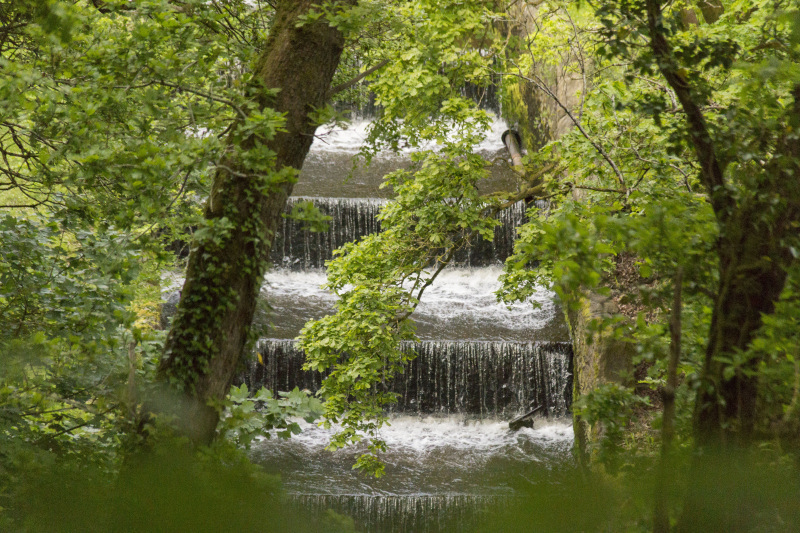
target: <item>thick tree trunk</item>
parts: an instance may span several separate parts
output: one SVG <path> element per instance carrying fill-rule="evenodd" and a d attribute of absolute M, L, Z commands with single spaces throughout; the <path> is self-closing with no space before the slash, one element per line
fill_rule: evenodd
<path fill-rule="evenodd" d="M 777 235 L 763 235 L 757 231 L 750 216 L 742 214 L 729 218 L 728 235 L 721 240 L 720 285 L 713 311 L 708 343 L 695 405 L 694 421 L 695 455 L 692 464 L 692 483 L 689 488 L 678 528 L 679 533 L 701 531 L 727 533 L 750 530 L 755 524 L 750 521 L 758 515 L 752 507 L 754 498 L 746 484 L 752 473 L 747 452 L 754 428 L 758 387 L 757 370 L 761 358 L 753 358 L 737 366 L 730 361 L 746 351 L 761 326 L 763 314 L 772 313 L 784 285 L 791 256 L 779 243 L 785 232 L 775 227 Z"/>
<path fill-rule="evenodd" d="M 700 176 L 715 214 L 720 232 L 718 244 L 720 283 L 714 304 L 708 342 L 694 412 L 695 455 L 692 465 L 692 483 L 688 490 L 678 532 L 732 532 L 749 530 L 756 514 L 749 512 L 748 489 L 742 490 L 749 476 L 746 450 L 753 434 L 758 389 L 757 370 L 761 359 L 754 357 L 745 361 L 735 361 L 745 354 L 761 326 L 764 314 L 771 314 L 784 287 L 788 271 L 794 260 L 788 240 L 795 236 L 800 218 L 800 191 L 797 186 L 800 175 L 800 141 L 796 133 L 800 127 L 800 85 L 793 88 L 794 107 L 787 111 L 787 132 L 777 139 L 768 164 L 763 167 L 739 165 L 738 172 L 747 181 L 750 194 L 738 194 L 726 181 L 726 163 L 719 158 L 718 148 L 706 124 L 701 105 L 702 99 L 684 77 L 677 66 L 662 23 L 660 0 L 646 0 L 651 47 L 660 70 L 675 93 L 686 115 L 687 129 L 701 168 Z M 714 0 L 706 3 L 713 7 L 719 3 Z"/>
<path fill-rule="evenodd" d="M 797 218 L 797 207 L 772 221 L 770 234 L 762 234 L 757 228 L 768 206 L 754 206 L 754 209 L 730 218 L 720 244 L 720 285 L 713 311 L 701 382 L 695 406 L 695 437 L 697 446 L 724 449 L 732 447 L 743 448 L 749 444 L 754 427 L 757 392 L 756 372 L 759 360 L 755 358 L 733 366 L 730 361 L 737 354 L 746 351 L 762 324 L 763 315 L 772 313 L 785 284 L 787 271 L 793 259 L 789 251 L 781 242 L 791 231 L 789 221 Z M 725 368 L 731 368 L 726 375 Z"/>
<path fill-rule="evenodd" d="M 726 375 L 725 369 L 734 367 L 727 360 L 746 350 L 762 325 L 763 315 L 772 313 L 784 287 L 788 270 L 795 260 L 788 241 L 795 234 L 800 215 L 800 140 L 795 134 L 786 136 L 779 141 L 770 165 L 762 170 L 757 182 L 758 193 L 742 201 L 722 225 L 719 248 L 720 256 L 720 284 L 713 312 L 701 383 L 695 406 L 695 438 L 698 447 L 714 448 L 723 451 L 732 447 L 741 448 L 749 444 L 754 427 L 757 392 L 756 370 L 760 360 L 752 359 L 737 367 L 732 375 Z M 800 86 L 794 87 L 791 131 L 800 126 Z"/>
<path fill-rule="evenodd" d="M 720 284 L 713 310 L 711 327 L 694 413 L 695 456 L 692 464 L 693 482 L 689 489 L 678 528 L 679 532 L 704 531 L 726 533 L 752 530 L 759 515 L 753 509 L 752 487 L 746 486 L 754 471 L 747 452 L 754 430 L 758 389 L 757 372 L 761 359 L 755 358 L 733 364 L 732 360 L 747 350 L 762 324 L 764 315 L 772 313 L 785 284 L 788 270 L 795 259 L 789 247 L 789 240 L 795 236 L 800 217 L 800 137 L 788 135 L 779 142 L 771 165 L 758 176 L 758 193 L 740 203 L 722 226 L 719 246 L 720 260 Z M 793 90 L 794 103 L 791 116 L 791 130 L 796 131 L 800 124 L 800 85 Z"/>
<path fill-rule="evenodd" d="M 208 443 L 213 439 L 218 420 L 218 410 L 213 407 L 228 393 L 239 360 L 247 341 L 257 299 L 267 265 L 270 245 L 293 185 L 293 172 L 278 174 L 283 169 L 300 169 L 311 145 L 317 125 L 309 119 L 309 111 L 324 106 L 344 45 L 344 39 L 340 31 L 323 21 L 297 26 L 299 16 L 307 12 L 315 2 L 311 0 L 279 1 L 274 24 L 264 50 L 256 64 L 251 94 L 259 109 L 271 108 L 285 115 L 285 130 L 267 139 L 255 132 L 243 137 L 234 131 L 228 141 L 228 154 L 216 172 L 211 193 L 205 208 L 206 230 L 193 243 L 180 302 L 169 333 L 158 376 L 181 394 L 180 408 L 155 404 L 153 411 L 175 414 L 180 430 L 196 443 Z M 264 146 L 274 154 L 274 173 L 253 170 L 242 153 L 260 147 L 259 165 L 265 161 Z M 356 0 L 339 2 L 351 6 Z"/>

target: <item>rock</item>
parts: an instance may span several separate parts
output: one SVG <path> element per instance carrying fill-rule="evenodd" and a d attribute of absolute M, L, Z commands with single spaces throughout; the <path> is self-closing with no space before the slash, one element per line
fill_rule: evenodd
<path fill-rule="evenodd" d="M 181 291 L 174 291 L 169 293 L 161 305 L 160 312 L 160 326 L 163 331 L 169 329 L 171 321 L 171 317 L 176 313 L 178 304 L 181 296 Z"/>

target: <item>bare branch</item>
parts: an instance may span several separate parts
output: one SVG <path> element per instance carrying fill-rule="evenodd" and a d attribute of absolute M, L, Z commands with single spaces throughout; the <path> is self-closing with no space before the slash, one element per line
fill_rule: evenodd
<path fill-rule="evenodd" d="M 589 135 L 578 120 L 552 90 L 541 80 L 534 73 L 532 77 L 523 75 L 520 73 L 503 73 L 494 71 L 501 76 L 513 76 L 533 84 L 540 90 L 549 96 L 564 112 L 570 120 L 580 132 L 583 137 L 588 141 L 609 165 L 623 188 L 627 188 L 623 174 L 619 168 L 604 149 L 593 139 Z"/>
<path fill-rule="evenodd" d="M 378 70 L 382 68 L 391 61 L 387 58 L 348 81 L 338 85 L 330 89 L 328 95 L 328 99 L 335 95 L 356 85 L 365 78 Z"/>

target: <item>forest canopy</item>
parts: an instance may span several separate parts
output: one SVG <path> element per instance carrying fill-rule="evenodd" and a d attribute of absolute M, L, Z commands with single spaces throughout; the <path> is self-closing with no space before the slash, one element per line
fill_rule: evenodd
<path fill-rule="evenodd" d="M 414 312 L 425 291 L 458 251 L 480 237 L 491 239 L 501 211 L 517 202 L 548 201 L 548 207 L 519 227 L 515 253 L 505 264 L 498 299 L 525 300 L 539 285 L 553 288 L 570 316 L 584 312 L 592 301 L 614 301 L 614 311 L 591 317 L 587 334 L 631 346 L 633 373 L 626 382 L 604 384 L 574 399 L 577 463 L 595 483 L 622 484 L 656 472 L 644 504 L 589 522 L 593 528 L 699 531 L 791 530 L 799 521 L 800 323 L 800 4 L 795 0 L 612 1 L 386 0 L 293 1 L 283 0 L 16 0 L 0 5 L 0 529 L 48 532 L 60 512 L 65 530 L 147 529 L 158 522 L 134 522 L 136 494 L 172 463 L 179 475 L 164 481 L 166 488 L 185 482 L 202 502 L 208 480 L 235 491 L 213 504 L 243 510 L 255 492 L 277 494 L 276 480 L 265 478 L 242 451 L 258 436 L 296 433 L 296 418 L 321 416 L 321 423 L 338 427 L 330 449 L 367 442 L 356 467 L 370 474 L 382 474 L 380 427 L 395 396 L 374 386 L 401 370 L 409 357 L 400 342 L 415 339 Z M 249 356 L 258 328 L 251 328 L 276 228 L 310 147 L 325 125 L 347 123 L 348 113 L 372 97 L 378 109 L 359 157 L 366 165 L 378 154 L 415 146 L 412 167 L 385 176 L 394 196 L 380 212 L 383 231 L 342 247 L 327 268 L 327 288 L 339 296 L 335 313 L 307 324 L 299 337 L 310 370 L 329 371 L 318 396 L 251 391 L 232 385 L 241 360 Z M 500 116 L 519 131 L 527 149 L 513 189 L 485 194 L 478 188 L 488 164 L 475 150 L 492 118 L 482 102 L 461 90 L 467 85 L 499 94 Z M 165 271 L 184 270 L 186 283 L 168 332 L 158 322 Z M 754 471 L 783 482 L 781 493 L 742 507 Z M 171 242 L 185 239 L 192 230 L 189 259 L 176 257 Z M 324 216 L 308 205 L 293 216 L 324 226 Z M 240 524 L 263 519 L 280 506 L 240 515 Z M 75 496 L 45 515 L 48 498 L 69 493 Z M 179 520 L 196 521 L 187 498 Z M 728 489 L 737 496 L 722 505 L 714 498 Z M 103 493 L 109 487 L 125 487 L 118 499 Z M 274 512 L 275 531 L 288 525 Z"/>

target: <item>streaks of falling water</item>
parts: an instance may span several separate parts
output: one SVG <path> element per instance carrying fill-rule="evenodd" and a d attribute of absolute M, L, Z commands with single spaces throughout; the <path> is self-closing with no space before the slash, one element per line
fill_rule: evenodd
<path fill-rule="evenodd" d="M 412 410 L 421 413 L 460 413 L 477 415 L 481 418 L 511 416 L 534 406 L 544 406 L 548 416 L 564 416 L 571 402 L 571 375 L 569 371 L 571 348 L 568 343 L 524 343 L 457 341 L 427 341 L 404 346 L 418 355 L 408 364 L 406 372 L 390 387 L 401 395 L 398 409 L 402 411 Z"/>
<path fill-rule="evenodd" d="M 353 518 L 357 530 L 366 533 L 378 532 L 387 533 L 458 531 L 474 530 L 486 517 L 487 510 L 490 506 L 496 510 L 498 503 L 503 502 L 501 498 L 488 496 L 480 497 L 469 495 L 423 495 L 405 496 L 352 494 L 354 495 L 334 495 L 298 494 L 291 499 L 305 512 L 322 513 L 329 509 Z"/>
<path fill-rule="evenodd" d="M 271 258 L 272 263 L 283 268 L 300 269 L 322 268 L 333 256 L 333 251 L 345 244 L 380 231 L 380 223 L 377 217 L 386 200 L 370 198 L 315 198 L 291 197 L 287 205 L 288 214 L 299 201 L 311 201 L 325 215 L 331 217 L 327 232 L 312 232 L 306 229 L 304 222 L 285 217 L 273 243 Z M 453 266 L 484 266 L 501 263 L 512 253 L 517 227 L 525 221 L 526 209 L 524 202 L 518 202 L 498 214 L 500 224 L 495 228 L 493 241 L 476 238 L 472 239 L 471 246 L 460 249 L 454 257 Z"/>
<path fill-rule="evenodd" d="M 533 406 L 544 406 L 547 416 L 565 416 L 571 403 L 570 345 L 566 343 L 528 343 L 457 341 L 440 341 L 404 343 L 403 350 L 416 352 L 416 357 L 406 365 L 405 372 L 387 384 L 387 389 L 399 395 L 398 403 L 392 409 L 397 412 L 452 414 L 457 413 L 481 417 L 509 417 L 529 409 Z M 264 363 L 252 362 L 243 380 L 251 390 L 263 386 L 273 391 L 291 390 L 295 387 L 316 391 L 320 389 L 322 374 L 301 369 L 306 355 L 290 340 L 262 339 L 257 347 Z"/>
<path fill-rule="evenodd" d="M 343 245 L 357 240 L 364 236 L 380 231 L 380 224 L 376 217 L 380 209 L 386 202 L 380 199 L 348 198 L 315 198 L 313 204 L 325 215 L 331 217 L 327 232 L 312 232 L 305 229 L 303 222 L 288 218 L 283 219 L 282 226 L 278 232 L 272 247 L 271 258 L 273 264 L 286 268 L 301 269 L 320 268 L 333 256 L 332 252 Z M 298 202 L 309 200 L 305 198 L 291 197 L 288 202 L 286 209 L 289 213 Z"/>

